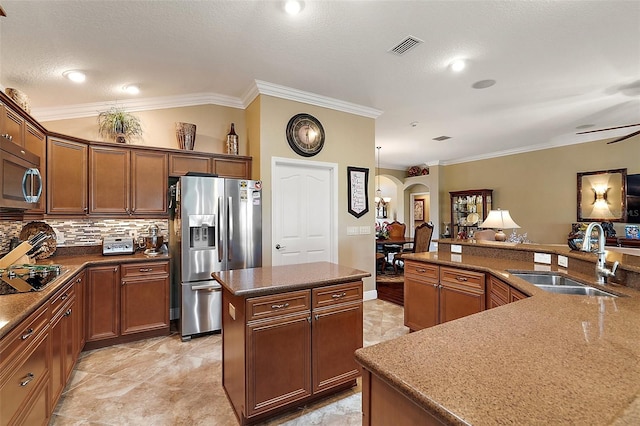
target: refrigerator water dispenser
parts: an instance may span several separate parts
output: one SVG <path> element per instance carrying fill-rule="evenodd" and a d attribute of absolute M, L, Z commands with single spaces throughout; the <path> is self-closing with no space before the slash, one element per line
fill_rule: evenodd
<path fill-rule="evenodd" d="M 192 248 L 215 248 L 216 244 L 215 233 L 215 215 L 189 215 L 189 246 Z"/>

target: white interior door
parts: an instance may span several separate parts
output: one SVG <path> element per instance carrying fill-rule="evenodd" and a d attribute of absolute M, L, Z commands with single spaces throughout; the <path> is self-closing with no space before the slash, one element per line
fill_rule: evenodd
<path fill-rule="evenodd" d="M 272 215 L 272 265 L 281 265 L 307 263 L 322 261 L 337 262 L 337 164 L 277 158 L 273 159 Z"/>

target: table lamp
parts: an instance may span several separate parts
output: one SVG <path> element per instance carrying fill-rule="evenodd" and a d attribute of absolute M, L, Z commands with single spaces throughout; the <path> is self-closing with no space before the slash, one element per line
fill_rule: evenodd
<path fill-rule="evenodd" d="M 490 211 L 486 219 L 479 227 L 482 228 L 491 228 L 496 229 L 495 240 L 498 241 L 502 241 L 502 242 L 506 240 L 506 234 L 502 231 L 505 229 L 520 228 L 520 226 L 515 223 L 511 217 L 508 210 L 491 210 Z"/>

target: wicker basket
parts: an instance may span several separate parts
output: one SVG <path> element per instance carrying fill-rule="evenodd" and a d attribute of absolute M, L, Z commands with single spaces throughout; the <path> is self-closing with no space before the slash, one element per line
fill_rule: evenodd
<path fill-rule="evenodd" d="M 5 92 L 9 98 L 10 98 L 22 109 L 29 114 L 31 113 L 31 109 L 29 97 L 21 91 L 17 89 L 11 88 L 6 88 Z"/>

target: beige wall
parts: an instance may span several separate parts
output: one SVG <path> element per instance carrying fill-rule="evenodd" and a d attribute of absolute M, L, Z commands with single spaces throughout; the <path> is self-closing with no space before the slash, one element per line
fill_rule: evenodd
<path fill-rule="evenodd" d="M 640 174 L 640 135 L 619 143 L 607 145 L 605 141 L 592 142 L 446 166 L 441 168 L 440 189 L 441 202 L 440 207 L 441 221 L 450 221 L 450 202 L 449 191 L 486 188 L 493 189 L 493 208 L 507 209 L 516 223 L 522 227 L 516 233 L 521 234 L 527 233 L 530 240 L 537 243 L 553 243 L 564 244 L 572 223 L 576 221 L 577 197 L 577 173 L 582 172 L 626 168 L 629 174 Z M 624 234 L 621 226 L 615 225 L 619 235 Z M 506 230 L 507 236 L 512 231 Z"/>
<path fill-rule="evenodd" d="M 134 140 L 131 144 L 177 149 L 178 145 L 175 130 L 175 122 L 186 122 L 196 124 L 196 136 L 195 151 L 215 153 L 226 153 L 226 136 L 229 132 L 231 123 L 234 122 L 239 141 L 239 155 L 248 155 L 247 137 L 248 133 L 245 110 L 214 105 L 195 106 L 142 111 L 132 113 L 141 119 L 144 133 L 142 140 Z M 95 117 L 91 117 L 41 122 L 47 130 L 85 139 L 99 141 L 104 140 L 98 133 L 97 112 Z"/>
<path fill-rule="evenodd" d="M 260 120 L 261 160 L 261 178 L 264 182 L 263 237 L 263 258 L 266 264 L 271 264 L 271 165 L 272 157 L 304 159 L 292 151 L 286 140 L 285 131 L 289 118 L 298 113 L 309 113 L 318 119 L 324 127 L 326 139 L 323 151 L 308 160 L 338 164 L 338 186 L 339 190 L 338 217 L 338 263 L 363 270 L 375 275 L 375 262 L 374 205 L 373 201 L 375 160 L 374 144 L 375 136 L 375 121 L 372 119 L 324 108 L 268 96 L 261 96 Z M 356 218 L 347 212 L 347 166 L 352 166 L 369 168 L 369 212 L 360 218 Z M 347 226 L 371 226 L 371 235 L 346 236 Z M 375 280 L 368 277 L 365 281 L 365 291 L 375 290 Z"/>

